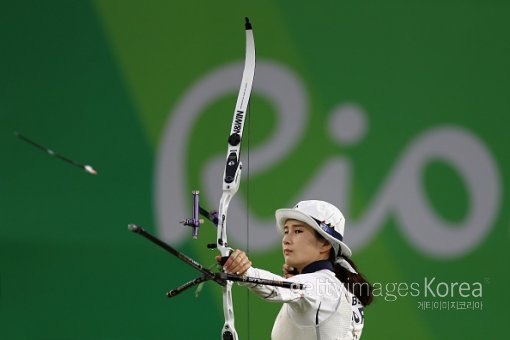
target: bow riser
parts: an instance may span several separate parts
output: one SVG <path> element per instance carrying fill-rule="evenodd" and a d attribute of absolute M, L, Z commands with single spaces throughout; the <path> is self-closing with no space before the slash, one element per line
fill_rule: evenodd
<path fill-rule="evenodd" d="M 253 34 L 251 25 L 247 17 L 246 20 L 246 45 L 245 64 L 240 88 L 233 116 L 230 134 L 228 140 L 228 148 L 226 160 L 225 169 L 223 176 L 222 194 L 218 211 L 219 221 L 217 233 L 217 246 L 222 258 L 222 264 L 224 264 L 230 254 L 232 249 L 228 246 L 227 235 L 227 214 L 229 205 L 232 199 L 239 189 L 242 165 L 240 161 L 241 142 L 248 105 L 251 93 L 255 69 L 255 47 Z M 222 331 L 222 340 L 237 340 L 238 338 L 234 325 L 234 314 L 231 289 L 233 283 L 229 280 L 223 290 L 223 301 L 225 322 Z"/>

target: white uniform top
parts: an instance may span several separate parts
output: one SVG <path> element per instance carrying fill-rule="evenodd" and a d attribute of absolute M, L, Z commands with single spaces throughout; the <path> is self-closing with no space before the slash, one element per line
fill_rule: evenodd
<path fill-rule="evenodd" d="M 303 273 L 288 279 L 260 269 L 250 268 L 245 275 L 260 278 L 281 281 L 285 280 L 305 284 L 305 290 L 283 288 L 271 286 L 246 284 L 251 290 L 264 299 L 273 302 L 279 302 L 283 303 L 272 330 L 271 339 L 276 340 L 293 340 L 316 339 L 321 340 L 360 339 L 364 321 L 363 312 L 363 306 L 359 300 L 349 292 L 330 269 L 323 268 L 333 268 L 328 261 L 319 261 L 306 267 Z"/>

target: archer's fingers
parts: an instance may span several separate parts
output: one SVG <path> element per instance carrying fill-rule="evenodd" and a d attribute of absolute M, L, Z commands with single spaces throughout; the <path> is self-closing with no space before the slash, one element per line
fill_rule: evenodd
<path fill-rule="evenodd" d="M 252 262 L 246 257 L 243 257 L 230 268 L 229 267 L 229 272 L 234 273 L 241 276 L 252 266 Z"/>
<path fill-rule="evenodd" d="M 283 275 L 284 273 L 285 278 L 288 278 L 294 276 L 295 267 L 289 265 L 285 263 L 282 267 Z"/>
<path fill-rule="evenodd" d="M 225 269 L 227 272 L 239 274 L 240 273 L 244 273 L 251 265 L 251 263 L 245 253 L 245 252 L 238 250 L 237 250 L 232 254 L 235 256 L 231 256 L 227 262 L 225 266 Z"/>
<path fill-rule="evenodd" d="M 228 271 L 232 273 L 236 273 L 242 270 L 243 266 L 248 262 L 248 259 L 245 253 L 241 251 L 239 251 L 238 255 L 234 258 L 232 260 L 231 264 L 227 267 Z"/>
<path fill-rule="evenodd" d="M 250 267 L 251 269 L 252 263 L 250 260 L 247 260 L 247 261 L 237 273 L 238 275 L 243 276 Z"/>
<path fill-rule="evenodd" d="M 238 249 L 237 249 L 232 252 L 227 260 L 224 265 L 224 269 L 225 269 L 228 271 L 240 261 L 240 257 L 241 258 L 246 256 L 244 252 Z"/>

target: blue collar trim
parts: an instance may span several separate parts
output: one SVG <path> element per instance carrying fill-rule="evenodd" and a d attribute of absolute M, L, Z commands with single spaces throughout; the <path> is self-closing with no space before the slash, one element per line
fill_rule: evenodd
<path fill-rule="evenodd" d="M 321 260 L 312 263 L 304 267 L 301 273 L 299 274 L 303 274 L 312 273 L 321 270 L 328 269 L 326 270 L 334 271 L 333 269 L 333 265 L 330 261 L 326 260 Z"/>

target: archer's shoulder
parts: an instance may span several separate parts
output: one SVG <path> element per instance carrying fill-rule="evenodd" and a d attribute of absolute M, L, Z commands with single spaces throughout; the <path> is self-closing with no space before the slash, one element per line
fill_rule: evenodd
<path fill-rule="evenodd" d="M 309 282 L 314 286 L 327 285 L 342 286 L 341 282 L 338 279 L 332 271 L 326 269 L 320 270 L 312 273 L 300 274 L 292 277 L 293 280 L 302 282 L 304 283 Z"/>

